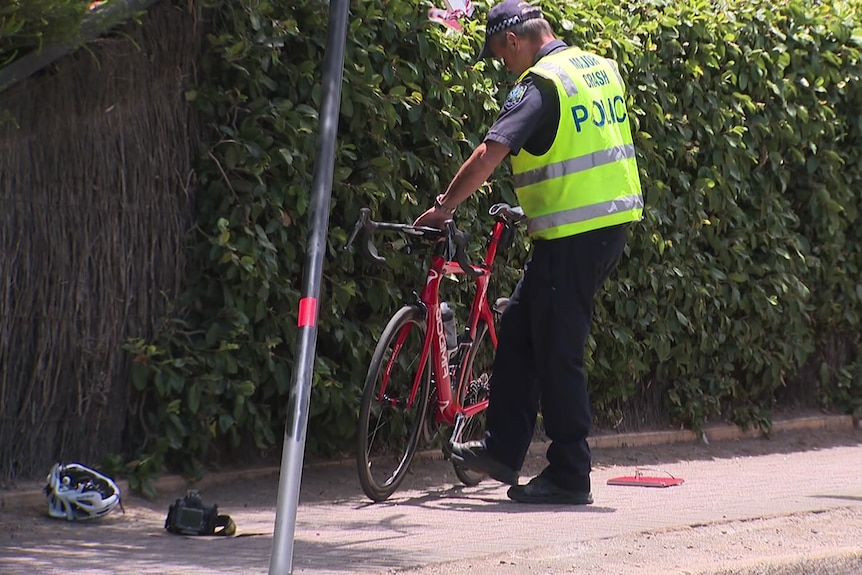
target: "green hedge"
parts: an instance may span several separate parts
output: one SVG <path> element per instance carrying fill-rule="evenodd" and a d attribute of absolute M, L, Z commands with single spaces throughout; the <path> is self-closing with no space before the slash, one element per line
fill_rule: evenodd
<path fill-rule="evenodd" d="M 858 1 L 825 6 L 816 1 L 768 2 L 625 2 L 617 5 L 590 0 L 543 6 L 563 39 L 618 59 L 627 82 L 647 207 L 644 222 L 633 227 L 625 260 L 601 296 L 588 359 L 596 418 L 612 421 L 645 396 L 658 398 L 669 421 L 696 429 L 715 416 L 768 429 L 772 408 L 797 381 L 809 399 L 843 411 L 861 408 L 860 311 L 862 307 L 860 197 L 862 4 Z M 210 447 L 273 446 L 281 438 L 291 377 L 316 136 L 328 3 L 316 0 L 214 2 L 200 88 L 186 96 L 210 119 L 211 143 L 202 153 L 198 173 L 198 232 L 188 241 L 193 263 L 186 293 L 153 341 L 131 341 L 128 348 L 137 354 L 133 379 L 149 411 L 139 458 L 130 463 L 142 477 L 166 464 L 188 466 L 213 456 Z M 308 438 L 309 451 L 327 453 L 352 445 L 361 382 L 377 335 L 392 311 L 409 298 L 423 271 L 420 259 L 395 251 L 388 267 L 377 267 L 342 249 L 360 207 L 371 206 L 376 218 L 410 222 L 442 189 L 493 120 L 511 79 L 497 64 L 474 63 L 482 38 L 480 19 L 468 22 L 463 36 L 425 20 L 428 3 L 415 0 L 354 0 L 351 4 L 335 174 Z M 458 214 L 460 222 L 482 237 L 490 202 L 514 199 L 507 168 L 502 168 L 491 188 L 475 195 Z M 520 242 L 492 288 L 496 296 L 513 287 L 528 247 Z M 461 285 L 446 286 L 451 302 L 462 301 Z"/>
<path fill-rule="evenodd" d="M 39 51 L 46 45 L 71 41 L 76 35 L 92 0 L 27 0 L 23 2 L 15 0 L 5 0 L 0 3 L 0 68 L 22 56 Z"/>

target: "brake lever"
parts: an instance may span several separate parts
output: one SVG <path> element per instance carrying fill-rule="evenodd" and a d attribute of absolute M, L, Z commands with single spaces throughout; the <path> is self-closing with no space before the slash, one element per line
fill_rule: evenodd
<path fill-rule="evenodd" d="M 348 241 L 344 247 L 344 251 L 345 250 L 349 249 L 353 243 L 359 232 L 363 229 L 370 218 L 370 208 L 361 208 L 359 217 L 349 238 Z"/>
<path fill-rule="evenodd" d="M 346 250 L 352 245 L 357 236 L 361 233 L 360 249 L 364 256 L 383 264 L 386 261 L 384 257 L 380 256 L 375 246 L 372 241 L 372 232 L 375 227 L 375 223 L 370 220 L 370 208 L 361 208 L 359 218 L 349 239 L 344 248 Z"/>
<path fill-rule="evenodd" d="M 457 229 L 453 220 L 449 219 L 444 222 L 443 227 L 446 232 L 446 252 L 445 257 L 447 261 L 452 261 L 457 253 L 457 249 L 455 239 L 457 233 Z"/>
<path fill-rule="evenodd" d="M 470 240 L 470 233 L 457 230 L 453 220 L 447 220 L 444 224 L 447 231 L 447 259 L 456 261 L 467 275 L 474 278 L 482 275 L 482 271 L 474 269 L 470 263 L 465 249 Z M 454 259 L 451 249 L 454 244 Z"/>

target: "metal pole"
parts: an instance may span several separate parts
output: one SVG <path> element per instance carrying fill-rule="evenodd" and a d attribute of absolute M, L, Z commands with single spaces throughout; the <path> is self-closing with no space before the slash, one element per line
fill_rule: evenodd
<path fill-rule="evenodd" d="M 348 16 L 349 0 L 330 0 L 328 31 L 322 81 L 323 95 L 318 134 L 315 171 L 311 189 L 310 216 L 311 226 L 307 242 L 302 294 L 299 309 L 296 355 L 286 422 L 272 551 L 269 575 L 290 575 L 293 571 L 293 550 L 298 502 L 304 453 L 317 332 L 317 311 L 323 260 L 325 253 L 334 166 Z"/>

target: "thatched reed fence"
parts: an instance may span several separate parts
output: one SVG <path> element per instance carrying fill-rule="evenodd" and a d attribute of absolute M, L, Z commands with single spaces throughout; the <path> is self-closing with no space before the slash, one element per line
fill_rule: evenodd
<path fill-rule="evenodd" d="M 0 481 L 41 476 L 55 460 L 76 460 L 96 465 L 106 454 L 120 452 L 130 439 L 123 436 L 129 419 L 135 415 L 129 380 L 130 356 L 122 347 L 128 337 L 147 336 L 167 303 L 180 290 L 184 266 L 182 244 L 192 220 L 192 168 L 200 137 L 194 111 L 185 103 L 184 92 L 191 87 L 200 50 L 200 34 L 193 14 L 164 2 L 119 34 L 99 41 L 59 61 L 53 67 L 0 94 L 0 111 L 7 109 L 14 120 L 0 126 L 0 408 Z"/>

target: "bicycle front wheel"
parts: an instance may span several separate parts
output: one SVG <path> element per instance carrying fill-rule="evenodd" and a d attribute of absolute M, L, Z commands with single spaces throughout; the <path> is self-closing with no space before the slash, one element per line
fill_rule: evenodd
<path fill-rule="evenodd" d="M 425 310 L 419 306 L 405 306 L 394 315 L 385 328 L 377 345 L 366 377 L 360 411 L 358 436 L 357 467 L 360 483 L 365 494 L 374 501 L 384 501 L 396 490 L 405 477 L 418 445 L 429 399 L 430 379 L 430 366 L 421 362 L 426 330 Z"/>
<path fill-rule="evenodd" d="M 461 364 L 458 390 L 460 402 L 463 408 L 488 400 L 490 391 L 490 381 L 496 349 L 490 334 L 488 326 L 485 322 L 480 321 L 477 326 L 475 337 Z M 463 442 L 482 439 L 484 435 L 486 415 L 484 409 L 466 419 L 457 436 L 452 436 L 452 441 Z M 462 483 L 468 486 L 477 485 L 487 474 L 472 470 L 453 464 L 456 475 Z"/>

